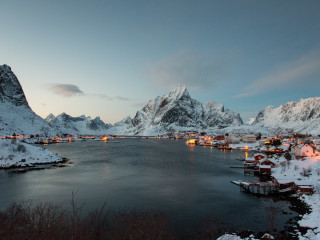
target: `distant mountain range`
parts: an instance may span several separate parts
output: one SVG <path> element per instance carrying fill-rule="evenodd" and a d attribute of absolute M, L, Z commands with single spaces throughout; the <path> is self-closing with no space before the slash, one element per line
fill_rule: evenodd
<path fill-rule="evenodd" d="M 72 117 L 65 113 L 63 113 L 55 117 L 53 114 L 49 114 L 45 119 L 49 124 L 52 127 L 58 131 L 63 134 L 76 135 L 98 135 L 106 133 L 107 130 L 113 126 L 110 124 L 106 124 L 98 117 L 91 119 L 91 117 L 87 117 L 84 115 L 82 115 L 78 117 Z"/>
<path fill-rule="evenodd" d="M 276 108 L 272 106 L 268 106 L 263 110 L 259 112 L 257 116 L 254 120 L 252 124 L 266 128 L 275 132 L 293 132 L 309 134 L 320 134 L 320 97 L 311 97 L 313 98 L 303 99 L 296 103 L 294 102 L 289 102 Z"/>
<path fill-rule="evenodd" d="M 55 116 L 51 114 L 44 120 L 33 112 L 27 101 L 22 88 L 17 78 L 9 66 L 3 64 L 0 68 L 0 136 L 13 134 L 15 132 L 18 134 L 42 134 L 50 136 L 65 134 L 80 135 L 95 135 L 110 134 L 133 135 L 158 135 L 166 133 L 169 131 L 202 130 L 211 133 L 255 133 L 270 134 L 273 132 L 294 132 L 303 133 L 320 134 L 320 97 L 305 99 L 301 99 L 298 103 L 290 102 L 277 108 L 270 106 L 259 112 L 256 118 L 250 120 L 247 124 L 243 124 L 240 114 L 224 108 L 223 104 L 212 101 L 203 104 L 196 100 L 191 98 L 189 93 L 185 86 L 180 86 L 166 95 L 157 97 L 151 100 L 140 110 L 136 114 L 134 118 L 128 117 L 115 124 L 106 124 L 98 117 L 92 119 L 84 115 L 77 117 L 72 117 L 65 113 Z"/>

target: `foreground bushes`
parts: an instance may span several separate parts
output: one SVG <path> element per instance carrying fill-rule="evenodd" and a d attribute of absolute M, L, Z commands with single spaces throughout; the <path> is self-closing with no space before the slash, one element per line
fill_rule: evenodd
<path fill-rule="evenodd" d="M 102 208 L 94 211 L 84 217 L 81 216 L 81 207 L 74 206 L 71 212 L 68 212 L 59 206 L 49 203 L 43 203 L 35 205 L 31 203 L 26 204 L 13 204 L 3 212 L 0 212 L 0 239 L 16 240 L 23 239 L 33 240 L 74 239 L 84 240 L 101 239 L 127 240 L 144 239 L 168 239 L 166 240 L 175 239 L 170 229 L 169 222 L 165 216 L 156 211 L 144 211 L 116 212 L 106 211 Z"/>
<path fill-rule="evenodd" d="M 209 221 L 209 225 L 198 232 L 187 232 L 178 234 L 173 231 L 168 218 L 158 211 L 139 211 L 133 210 L 126 212 L 106 210 L 104 205 L 101 209 L 96 209 L 84 217 L 82 211 L 83 205 L 79 206 L 74 202 L 74 193 L 71 200 L 72 207 L 70 212 L 58 205 L 50 203 L 43 203 L 35 204 L 31 202 L 23 203 L 15 203 L 10 206 L 6 210 L 0 211 L 0 240 L 57 240 L 105 240 L 109 239 L 116 240 L 164 240 L 187 239 L 215 239 L 226 231 L 227 229 L 216 222 Z"/>

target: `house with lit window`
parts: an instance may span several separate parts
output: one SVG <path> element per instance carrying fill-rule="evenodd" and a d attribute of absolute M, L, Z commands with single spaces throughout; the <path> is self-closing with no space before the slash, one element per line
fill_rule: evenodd
<path fill-rule="evenodd" d="M 308 157 L 312 157 L 314 155 L 314 151 L 313 147 L 312 147 L 308 144 L 302 144 L 298 145 L 292 148 L 291 152 L 297 156 Z"/>

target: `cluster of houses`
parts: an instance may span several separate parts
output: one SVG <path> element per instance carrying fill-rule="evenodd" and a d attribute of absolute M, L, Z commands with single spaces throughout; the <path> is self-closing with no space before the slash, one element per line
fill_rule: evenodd
<path fill-rule="evenodd" d="M 267 155 L 261 153 L 257 153 L 251 158 L 246 158 L 244 161 L 244 173 L 258 173 L 264 175 L 270 175 L 271 173 L 271 168 L 275 167 L 277 163 L 273 158 L 268 158 Z"/>
<path fill-rule="evenodd" d="M 298 158 L 301 157 L 310 157 L 314 156 L 318 154 L 320 150 L 320 136 L 315 136 L 311 137 L 301 136 L 297 137 L 293 134 L 287 135 L 280 134 L 276 136 L 262 136 L 261 134 L 253 135 L 243 134 L 233 135 L 229 136 L 228 134 L 224 135 L 209 135 L 204 132 L 190 131 L 184 131 L 182 132 L 172 132 L 165 135 L 159 136 L 159 138 L 184 139 L 186 140 L 186 144 L 190 145 L 211 146 L 220 146 L 226 149 L 232 149 L 249 150 L 263 152 L 267 154 L 278 153 L 288 153 L 292 154 Z M 247 143 L 246 149 L 240 144 Z"/>
<path fill-rule="evenodd" d="M 309 185 L 299 183 L 299 181 L 295 181 L 295 179 L 283 179 L 271 177 L 272 182 L 267 182 L 268 184 L 264 182 L 253 182 L 245 183 L 247 182 L 239 183 L 235 183 L 245 190 L 257 194 L 264 194 L 266 195 L 276 193 L 281 193 L 285 194 L 289 193 L 304 194 L 310 194 L 314 193 L 314 186 L 309 184 Z M 271 169 L 284 163 L 273 157 L 268 157 L 268 155 L 261 153 L 256 153 L 252 157 L 244 159 L 244 174 L 251 174 L 258 175 L 271 176 Z M 299 145 L 296 147 L 300 149 L 310 150 L 309 145 L 308 147 L 305 143 L 302 147 Z"/>

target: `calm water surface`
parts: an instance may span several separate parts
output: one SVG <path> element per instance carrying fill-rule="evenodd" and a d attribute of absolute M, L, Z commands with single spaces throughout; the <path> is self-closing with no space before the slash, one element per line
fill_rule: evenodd
<path fill-rule="evenodd" d="M 77 142 L 44 146 L 48 149 L 62 156 L 70 159 L 74 163 L 69 167 L 32 171 L 22 174 L 11 173 L 6 170 L 0 170 L 0 207 L 4 208 L 14 201 L 24 201 L 30 199 L 34 201 L 49 201 L 60 204 L 69 209 L 72 191 L 78 191 L 76 198 L 77 202 L 85 204 L 85 210 L 89 211 L 100 207 L 105 203 L 110 207 L 116 210 L 145 209 L 157 209 L 166 214 L 174 225 L 180 229 L 200 227 L 203 220 L 213 217 L 217 220 L 227 223 L 239 231 L 251 229 L 256 232 L 269 230 L 267 220 L 270 215 L 270 206 L 274 205 L 278 209 L 275 220 L 278 231 L 283 229 L 286 222 L 297 214 L 289 209 L 290 203 L 286 201 L 276 201 L 271 198 L 254 196 L 239 191 L 239 187 L 230 183 L 231 180 L 249 179 L 243 175 L 243 170 L 228 167 L 232 165 L 241 165 L 239 161 L 233 160 L 240 155 L 244 155 L 244 152 L 223 152 L 211 147 L 187 146 L 184 141 L 148 139 L 117 139 L 118 143 L 114 141 L 107 143 L 100 141 Z M 283 211 L 289 213 L 283 215 Z"/>

